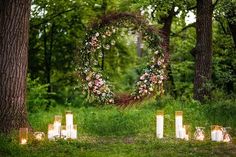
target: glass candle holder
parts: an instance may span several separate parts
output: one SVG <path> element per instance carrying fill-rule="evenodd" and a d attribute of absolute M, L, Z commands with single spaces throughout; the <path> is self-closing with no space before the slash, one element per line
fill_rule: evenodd
<path fill-rule="evenodd" d="M 183 131 L 184 133 L 183 126 L 183 112 L 181 111 L 176 111 L 175 114 L 175 126 L 176 134 L 176 138 L 182 138 L 179 136 L 182 136 Z"/>
<path fill-rule="evenodd" d="M 25 145 L 23 144 L 27 144 L 28 140 L 28 128 L 20 128 L 19 133 L 20 140 L 20 144 Z"/>
<path fill-rule="evenodd" d="M 190 138 L 190 125 L 184 125 L 183 129 L 184 128 L 185 129 L 185 133 L 184 138 L 185 140 L 189 140 Z"/>
<path fill-rule="evenodd" d="M 158 111 L 157 110 L 156 121 L 156 134 L 157 138 L 163 138 L 164 126 L 164 111 L 160 111 L 162 110 Z"/>
<path fill-rule="evenodd" d="M 39 141 L 43 140 L 45 138 L 45 134 L 42 132 L 34 132 L 34 134 L 33 134 L 35 139 Z"/>
<path fill-rule="evenodd" d="M 205 138 L 205 134 L 203 129 L 205 128 L 203 127 L 196 127 L 196 130 L 194 134 L 194 139 L 196 140 L 203 141 Z"/>

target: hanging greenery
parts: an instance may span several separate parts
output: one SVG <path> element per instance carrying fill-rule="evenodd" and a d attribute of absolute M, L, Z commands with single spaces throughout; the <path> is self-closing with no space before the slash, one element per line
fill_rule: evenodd
<path fill-rule="evenodd" d="M 78 60 L 79 62 L 78 73 L 82 80 L 85 88 L 89 95 L 93 95 L 96 99 L 103 103 L 128 103 L 136 101 L 155 94 L 163 94 L 163 82 L 166 78 L 165 70 L 167 61 L 164 50 L 165 50 L 162 35 L 160 31 L 153 26 L 148 24 L 149 22 L 139 15 L 131 13 L 110 13 L 110 14 L 103 16 L 99 21 L 94 23 L 87 34 L 86 39 L 84 43 L 84 47 L 80 50 Z M 143 38 L 147 43 L 149 48 L 153 51 L 153 55 L 147 64 L 146 68 L 143 69 L 143 72 L 136 83 L 136 90 L 128 96 L 125 101 L 119 100 L 112 90 L 112 86 L 105 80 L 100 72 L 94 68 L 97 64 L 96 57 L 95 59 L 94 54 L 98 53 L 101 49 L 105 50 L 109 50 L 115 43 L 113 36 L 118 32 L 120 28 L 132 28 L 132 30 L 136 30 L 138 32 L 142 32 Z"/>

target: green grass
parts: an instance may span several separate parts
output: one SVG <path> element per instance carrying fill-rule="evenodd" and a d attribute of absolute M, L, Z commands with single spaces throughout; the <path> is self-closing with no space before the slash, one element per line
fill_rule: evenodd
<path fill-rule="evenodd" d="M 121 108 L 108 105 L 106 106 L 71 108 L 67 108 L 58 106 L 47 111 L 41 111 L 37 113 L 29 113 L 29 119 L 35 131 L 40 131 L 47 132 L 47 125 L 53 122 L 54 115 L 61 114 L 64 118 L 65 111 L 72 110 L 74 114 L 74 121 L 78 126 L 78 140 L 72 141 L 50 141 L 46 140 L 41 142 L 31 140 L 28 145 L 22 146 L 18 144 L 18 137 L 13 135 L 9 137 L 4 136 L 0 136 L 0 156 L 15 156 L 20 157 L 28 156 L 32 157 L 36 156 L 49 157 L 71 156 L 102 157 L 106 156 L 117 157 L 137 157 L 164 156 L 236 156 L 236 147 L 234 143 L 217 143 L 209 141 L 210 129 L 210 124 L 218 124 L 232 127 L 231 134 L 234 136 L 236 115 L 234 113 L 235 106 L 234 102 L 228 102 L 229 108 L 225 107 L 226 102 L 217 102 L 209 104 L 201 105 L 193 101 L 183 102 L 174 100 L 170 97 L 166 97 L 158 101 L 153 100 L 134 106 L 126 108 Z M 184 110 L 184 124 L 191 124 L 191 134 L 193 135 L 195 126 L 204 126 L 207 138 L 205 142 L 198 142 L 193 140 L 187 141 L 179 140 L 175 139 L 174 116 L 176 110 Z M 161 109 L 165 111 L 165 135 L 164 139 L 155 139 L 155 117 L 156 111 Z M 218 111 L 223 108 L 224 110 L 221 112 Z M 211 107 L 215 112 L 210 111 Z"/>

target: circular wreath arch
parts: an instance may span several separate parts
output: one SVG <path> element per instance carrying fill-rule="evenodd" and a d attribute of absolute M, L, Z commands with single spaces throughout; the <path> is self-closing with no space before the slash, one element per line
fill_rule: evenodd
<path fill-rule="evenodd" d="M 167 56 L 163 35 L 158 29 L 151 25 L 149 23 L 145 18 L 139 15 L 132 13 L 111 13 L 104 16 L 99 20 L 97 22 L 93 23 L 86 35 L 86 39 L 84 42 L 84 46 L 79 52 L 78 74 L 83 82 L 84 87 L 88 93 L 88 95 L 92 95 L 99 101 L 103 103 L 117 104 L 121 105 L 128 104 L 138 101 L 143 100 L 143 98 L 157 94 L 163 94 L 163 82 L 166 78 L 166 74 L 165 70 L 168 56 Z M 96 72 L 93 68 L 93 66 L 96 61 L 97 60 L 91 56 L 102 47 L 106 49 L 110 49 L 110 46 L 114 45 L 114 41 L 111 41 L 111 44 L 103 44 L 102 42 L 105 38 L 109 38 L 116 33 L 119 28 L 131 28 L 137 31 L 142 32 L 143 38 L 147 43 L 149 48 L 153 51 L 153 56 L 147 64 L 147 66 L 143 71 L 142 75 L 138 79 L 136 83 L 136 88 L 134 92 L 128 95 L 124 94 L 121 96 L 116 95 L 112 92 L 111 87 L 102 76 L 101 72 Z"/>

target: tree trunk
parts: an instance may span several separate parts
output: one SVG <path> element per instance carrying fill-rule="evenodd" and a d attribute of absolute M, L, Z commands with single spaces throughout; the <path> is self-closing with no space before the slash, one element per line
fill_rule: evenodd
<path fill-rule="evenodd" d="M 28 53 L 28 37 L 29 23 L 31 0 L 1 0 L 0 3 L 0 74 L 0 132 L 5 133 L 9 133 L 12 131 L 21 127 L 28 127 L 27 114 L 25 101 L 26 91 L 26 77 L 27 73 Z"/>
<path fill-rule="evenodd" d="M 142 33 L 138 32 L 137 35 L 137 45 L 136 43 L 137 53 L 138 57 L 142 57 Z"/>
<path fill-rule="evenodd" d="M 164 40 L 165 56 L 166 62 L 169 62 L 170 52 L 170 39 L 171 27 L 173 19 L 173 18 L 175 15 L 176 14 L 174 10 L 174 7 L 172 7 L 168 12 L 168 16 L 162 18 L 161 20 L 164 24 L 161 30 L 164 35 Z M 171 65 L 170 63 L 168 64 L 167 65 L 168 76 L 170 81 L 170 85 L 169 89 L 171 90 L 171 95 L 175 97 L 177 97 L 177 94 L 175 90 L 175 86 L 174 79 L 172 73 Z"/>
<path fill-rule="evenodd" d="M 196 29 L 197 39 L 196 46 L 194 50 L 195 62 L 195 66 L 194 87 L 194 99 L 198 100 L 202 102 L 206 97 L 210 97 L 210 91 L 208 87 L 207 89 L 207 82 L 208 84 L 211 79 L 212 71 L 212 19 L 213 9 L 212 0 L 197 0 L 197 12 Z"/>
<path fill-rule="evenodd" d="M 236 24 L 230 23 L 229 21 L 229 26 L 232 36 L 234 43 L 235 49 L 236 47 Z"/>

